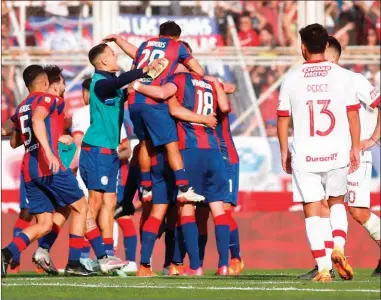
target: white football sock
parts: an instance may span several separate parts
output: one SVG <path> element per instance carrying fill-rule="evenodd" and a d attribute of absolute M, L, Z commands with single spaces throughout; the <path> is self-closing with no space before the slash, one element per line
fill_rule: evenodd
<path fill-rule="evenodd" d="M 313 216 L 305 219 L 307 237 L 308 239 L 313 256 L 317 264 L 319 272 L 320 271 L 326 268 L 329 269 L 329 265 L 324 245 L 324 237 L 323 233 L 321 229 L 321 218 L 317 216 Z"/>
<path fill-rule="evenodd" d="M 113 232 L 114 250 L 116 251 L 118 245 L 119 231 L 119 227 L 117 222 L 115 221 L 114 220 L 113 227 Z"/>
<path fill-rule="evenodd" d="M 380 218 L 376 215 L 372 213 L 371 214 L 369 220 L 364 224 L 363 225 L 363 226 L 368 232 L 372 239 L 380 246 Z"/>
<path fill-rule="evenodd" d="M 339 247 L 342 252 L 344 253 L 344 249 L 347 237 L 348 225 L 347 215 L 344 204 L 334 204 L 330 209 L 330 223 L 331 223 L 333 239 L 334 243 L 334 248 Z"/>
<path fill-rule="evenodd" d="M 332 264 L 331 257 L 333 249 L 333 245 L 334 245 L 333 241 L 332 230 L 329 216 L 325 218 L 321 218 L 321 227 L 323 234 L 324 238 L 324 242 L 326 253 L 327 258 L 329 261 L 329 265 L 331 271 L 332 268 Z"/>

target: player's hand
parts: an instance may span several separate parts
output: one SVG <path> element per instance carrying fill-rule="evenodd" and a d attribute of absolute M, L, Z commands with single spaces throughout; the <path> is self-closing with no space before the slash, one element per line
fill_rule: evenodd
<path fill-rule="evenodd" d="M 217 122 L 216 113 L 213 113 L 205 116 L 204 125 L 205 125 L 210 128 L 215 129 L 217 125 Z"/>
<path fill-rule="evenodd" d="M 60 136 L 58 141 L 64 144 L 69 145 L 73 143 L 73 138 L 69 135 L 64 135 Z"/>
<path fill-rule="evenodd" d="M 360 162 L 360 148 L 352 148 L 350 152 L 350 163 L 349 167 L 348 174 L 350 174 L 354 172 L 359 168 Z"/>
<path fill-rule="evenodd" d="M 292 174 L 291 161 L 291 155 L 290 151 L 287 151 L 287 153 L 282 153 L 281 155 L 282 167 L 284 171 L 288 174 Z"/>
<path fill-rule="evenodd" d="M 154 79 L 154 78 L 158 77 L 167 66 L 168 64 L 168 60 L 164 58 L 160 58 L 155 60 L 147 66 L 143 68 L 143 72 L 146 73 Z"/>
<path fill-rule="evenodd" d="M 51 169 L 53 173 L 57 173 L 59 171 L 60 167 L 60 162 L 58 158 L 51 152 L 46 155 L 48 160 L 49 168 L 50 171 Z"/>
<path fill-rule="evenodd" d="M 110 35 L 109 35 L 102 39 L 102 43 L 114 42 L 117 43 L 119 39 L 120 39 L 122 38 L 118 35 L 116 34 L 112 34 Z"/>
<path fill-rule="evenodd" d="M 360 141 L 360 149 L 363 154 L 366 150 L 368 150 L 369 149 L 375 145 L 376 145 L 376 143 L 372 138 L 368 138 L 370 139 L 367 139 Z"/>

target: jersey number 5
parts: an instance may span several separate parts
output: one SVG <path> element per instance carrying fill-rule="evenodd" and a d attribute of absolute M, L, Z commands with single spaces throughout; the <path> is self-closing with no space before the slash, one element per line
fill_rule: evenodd
<path fill-rule="evenodd" d="M 26 139 L 24 143 L 26 147 L 27 146 L 30 144 L 32 136 L 31 135 L 31 131 L 30 127 L 25 127 L 25 121 L 29 120 L 28 119 L 28 115 L 24 115 L 20 117 L 20 121 L 22 134 L 28 134 L 28 139 Z"/>
<path fill-rule="evenodd" d="M 201 90 L 197 90 L 198 99 L 197 114 L 202 115 L 208 115 L 212 113 L 213 113 L 213 97 L 212 93 L 208 92 L 204 92 Z"/>
<path fill-rule="evenodd" d="M 314 102 L 311 100 L 306 103 L 309 107 L 310 125 L 310 136 L 314 136 L 316 132 L 317 136 L 326 136 L 330 134 L 334 128 L 335 126 L 335 122 L 336 122 L 334 114 L 328 109 L 329 103 L 330 105 L 331 100 L 317 100 L 317 104 L 318 104 L 323 106 L 320 112 L 322 114 L 327 114 L 330 119 L 330 125 L 326 131 L 315 130 L 314 117 Z"/>
<path fill-rule="evenodd" d="M 156 59 L 162 58 L 165 56 L 165 52 L 161 50 L 157 49 L 154 49 L 151 54 L 151 50 L 149 49 L 144 49 L 142 52 L 143 57 L 139 64 L 138 63 L 137 69 L 138 69 L 149 59 L 148 65 L 149 64 Z"/>

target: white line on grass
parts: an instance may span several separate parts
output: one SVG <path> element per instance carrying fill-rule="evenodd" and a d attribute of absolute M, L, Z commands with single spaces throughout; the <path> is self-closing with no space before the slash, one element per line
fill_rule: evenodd
<path fill-rule="evenodd" d="M 26 286 L 42 286 L 65 287 L 95 288 L 124 288 L 165 289 L 171 288 L 172 289 L 199 290 L 229 290 L 252 291 L 289 291 L 312 292 L 353 292 L 376 293 L 380 293 L 380 290 L 376 289 L 328 289 L 330 288 L 320 289 L 307 288 L 287 287 L 282 288 L 276 287 L 247 287 L 225 286 L 221 287 L 213 286 L 206 287 L 192 286 L 180 286 L 158 285 L 148 285 L 144 284 L 140 285 L 113 285 L 91 284 L 82 284 L 60 283 L 30 283 Z M 8 283 L 2 284 L 3 287 L 10 286 L 25 286 L 25 284 L 13 283 Z"/>

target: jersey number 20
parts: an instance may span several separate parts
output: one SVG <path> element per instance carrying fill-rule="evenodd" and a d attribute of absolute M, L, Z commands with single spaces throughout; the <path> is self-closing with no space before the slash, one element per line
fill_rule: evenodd
<path fill-rule="evenodd" d="M 306 103 L 309 107 L 310 125 L 310 136 L 314 136 L 316 132 L 317 136 L 326 136 L 330 134 L 334 128 L 335 126 L 335 122 L 336 122 L 334 114 L 328 109 L 329 103 L 330 105 L 331 100 L 317 100 L 317 104 L 321 105 L 323 106 L 320 112 L 321 114 L 325 114 L 329 117 L 330 121 L 330 125 L 326 131 L 315 130 L 314 117 L 314 102 L 311 100 Z"/>
<path fill-rule="evenodd" d="M 137 69 L 138 69 L 149 59 L 148 65 L 149 64 L 156 59 L 162 58 L 165 56 L 165 52 L 161 50 L 157 49 L 153 49 L 152 53 L 150 49 L 144 49 L 142 52 L 143 57 L 139 64 L 138 63 Z"/>
<path fill-rule="evenodd" d="M 197 114 L 202 115 L 208 115 L 212 113 L 213 113 L 213 94 L 209 92 L 205 91 L 204 93 L 202 90 L 197 90 L 198 99 Z"/>

